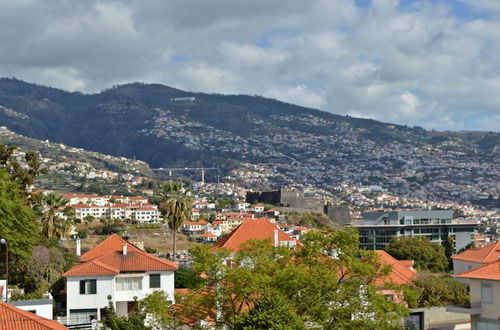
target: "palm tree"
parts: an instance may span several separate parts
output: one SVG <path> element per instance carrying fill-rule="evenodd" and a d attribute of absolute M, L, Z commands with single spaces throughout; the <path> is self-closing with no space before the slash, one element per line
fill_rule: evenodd
<path fill-rule="evenodd" d="M 176 258 L 176 233 L 184 221 L 188 220 L 190 216 L 192 208 L 192 200 L 188 197 L 185 194 L 181 189 L 181 184 L 178 182 L 169 182 L 163 186 L 162 198 L 159 204 L 159 209 L 161 213 L 166 220 L 168 226 L 173 232 L 173 262 Z"/>
<path fill-rule="evenodd" d="M 71 207 L 65 207 L 69 201 L 64 198 L 60 195 L 55 193 L 50 193 L 43 197 L 42 201 L 43 207 L 43 213 L 41 217 L 41 222 L 43 235 L 49 239 L 55 237 L 61 237 L 67 233 L 70 220 L 66 220 L 57 215 L 57 214 L 62 208 L 62 212 L 67 216 L 71 216 L 72 211 L 73 211 Z"/>

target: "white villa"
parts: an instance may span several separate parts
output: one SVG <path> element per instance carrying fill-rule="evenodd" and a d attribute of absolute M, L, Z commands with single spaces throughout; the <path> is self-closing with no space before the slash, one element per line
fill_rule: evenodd
<path fill-rule="evenodd" d="M 178 268 L 177 264 L 171 261 L 153 256 L 114 234 L 79 258 L 81 263 L 73 267 L 63 274 L 67 279 L 67 324 L 89 323 L 94 319 L 100 320 L 109 302 L 107 297 L 110 296 L 118 316 L 128 315 L 135 307 L 134 296 L 139 300 L 155 290 L 163 290 L 174 302 L 174 271 Z"/>

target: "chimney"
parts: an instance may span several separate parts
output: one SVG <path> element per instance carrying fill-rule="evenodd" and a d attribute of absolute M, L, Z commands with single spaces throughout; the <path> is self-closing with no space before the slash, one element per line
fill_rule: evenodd
<path fill-rule="evenodd" d="M 279 243 L 278 238 L 278 229 L 275 229 L 274 232 L 274 247 L 278 247 Z"/>
<path fill-rule="evenodd" d="M 124 256 L 128 255 L 127 254 L 127 244 L 123 244 L 122 247 L 122 251 Z"/>
<path fill-rule="evenodd" d="M 77 238 L 76 243 L 76 256 L 79 257 L 81 256 L 81 242 L 80 238 Z"/>

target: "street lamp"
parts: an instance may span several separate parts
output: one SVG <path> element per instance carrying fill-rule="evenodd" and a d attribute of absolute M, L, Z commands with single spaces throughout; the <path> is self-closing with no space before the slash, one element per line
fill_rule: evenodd
<path fill-rule="evenodd" d="M 5 289 L 6 295 L 5 300 L 7 304 L 8 302 L 8 278 L 9 274 L 8 269 L 8 245 L 6 239 L 2 238 L 1 240 L 0 238 L 0 244 L 4 244 L 6 248 L 6 259 L 5 263 L 6 273 L 6 291 Z"/>

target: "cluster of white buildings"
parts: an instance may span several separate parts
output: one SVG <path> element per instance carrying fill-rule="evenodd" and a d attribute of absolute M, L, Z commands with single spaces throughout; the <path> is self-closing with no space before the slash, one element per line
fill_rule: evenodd
<path fill-rule="evenodd" d="M 96 219 L 119 219 L 123 221 L 131 221 L 141 223 L 157 223 L 161 221 L 159 210 L 155 204 L 148 203 L 147 198 L 134 196 L 114 196 L 108 195 L 104 196 L 80 194 L 64 194 L 63 197 L 69 201 L 69 205 L 75 210 L 75 215 L 76 219 L 83 221 L 90 216 Z"/>

